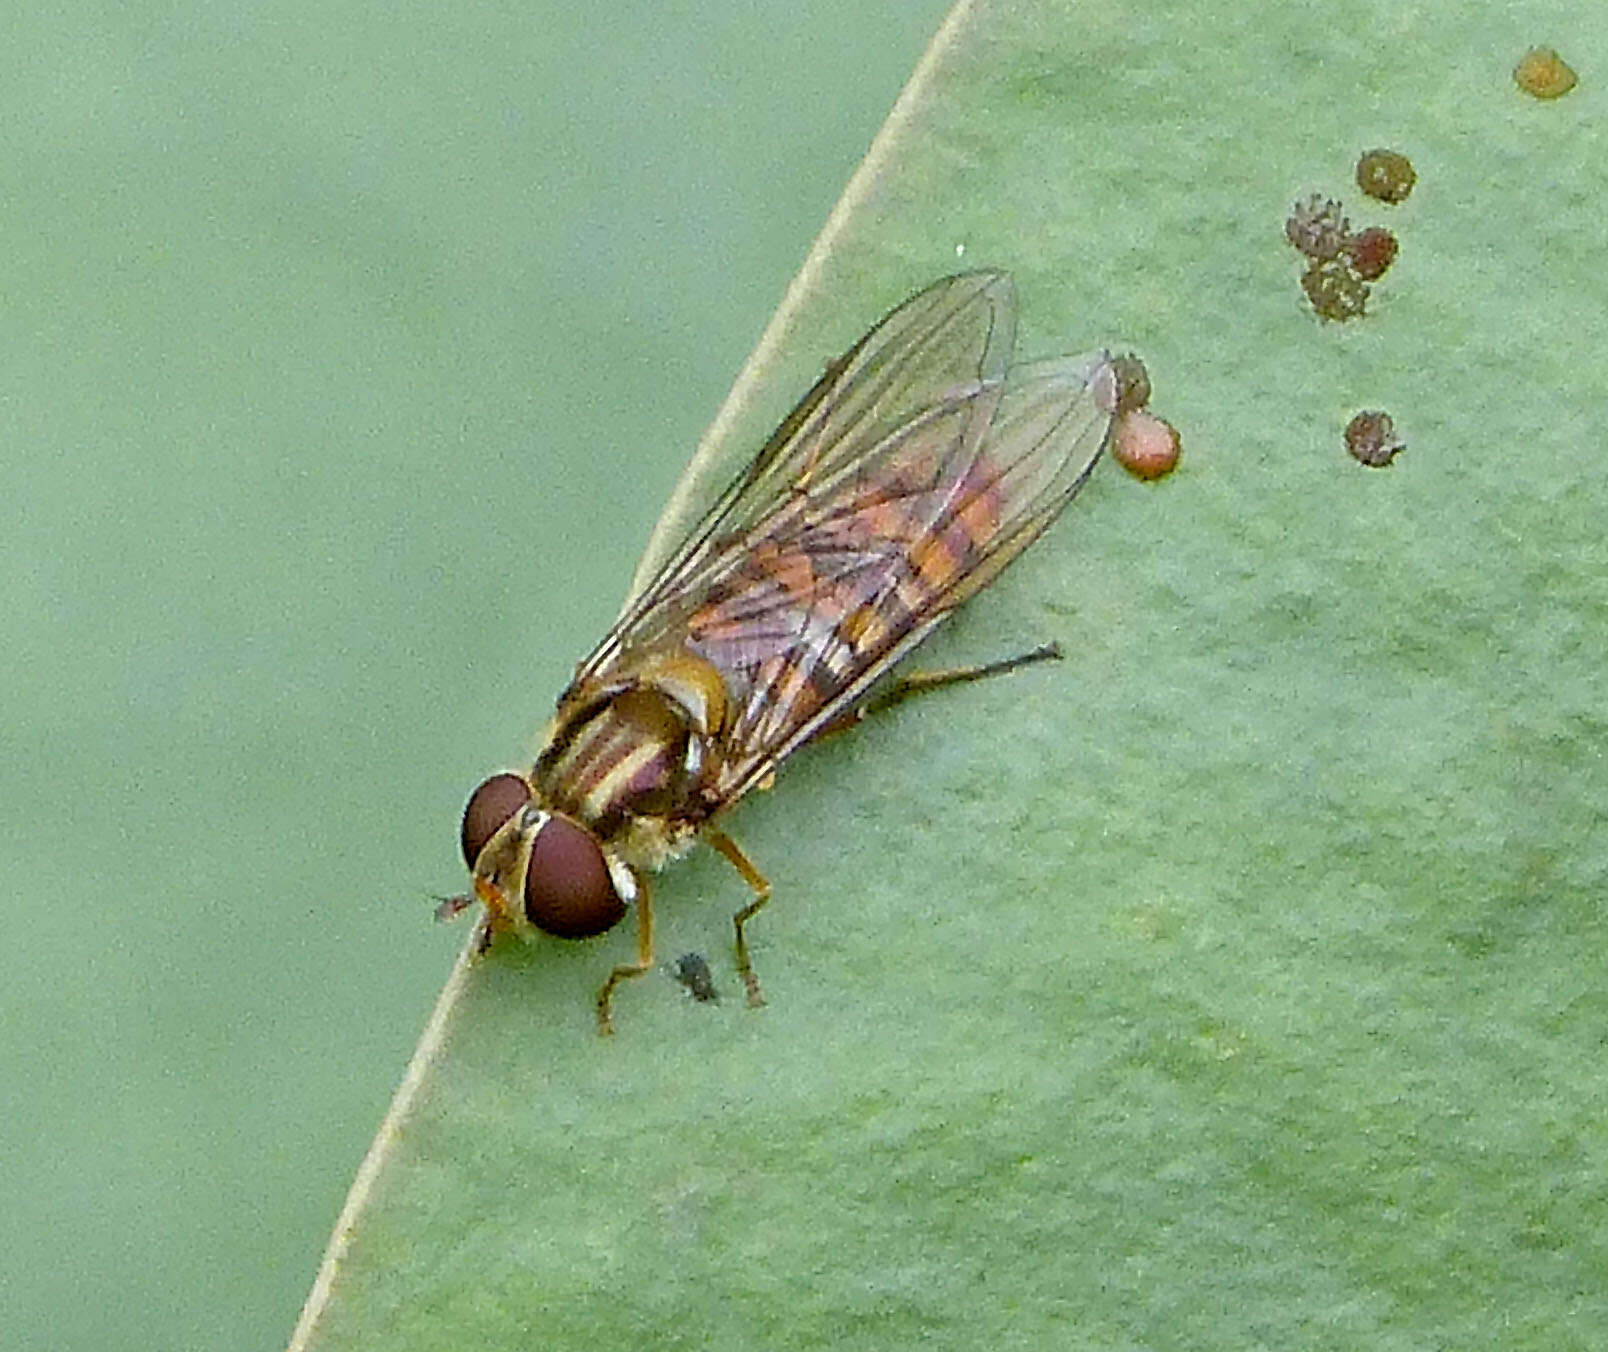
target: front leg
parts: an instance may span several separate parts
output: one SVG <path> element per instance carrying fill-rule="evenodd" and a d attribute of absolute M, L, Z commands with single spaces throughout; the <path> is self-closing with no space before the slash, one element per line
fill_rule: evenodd
<path fill-rule="evenodd" d="M 605 1036 L 613 1034 L 612 1015 L 612 1002 L 614 989 L 621 981 L 640 976 L 652 969 L 654 957 L 653 923 L 650 886 L 646 877 L 638 877 L 637 882 L 637 894 L 634 904 L 637 910 L 638 925 L 637 944 L 637 961 L 633 964 L 622 964 L 613 968 L 599 992 L 596 1001 L 599 1034 Z"/>

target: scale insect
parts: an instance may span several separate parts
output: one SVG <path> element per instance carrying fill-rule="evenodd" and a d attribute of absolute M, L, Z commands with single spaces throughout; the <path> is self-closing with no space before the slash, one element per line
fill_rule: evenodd
<path fill-rule="evenodd" d="M 718 824 L 722 815 L 801 747 L 909 694 L 1059 655 L 1053 645 L 1007 662 L 919 675 L 877 691 L 877 681 L 1043 533 L 1086 482 L 1110 438 L 1114 421 L 1149 395 L 1139 362 L 1099 353 L 1012 365 L 1016 300 L 1009 275 L 987 270 L 942 279 L 893 310 L 829 368 L 655 575 L 632 597 L 612 630 L 576 669 L 531 769 L 493 774 L 474 790 L 464 811 L 460 840 L 473 891 L 441 903 L 443 918 L 483 903 L 482 947 L 500 933 L 583 938 L 601 934 L 636 910 L 637 957 L 610 970 L 596 998 L 599 1031 L 612 1032 L 612 1002 L 619 983 L 652 970 L 654 945 L 649 876 L 702 839 L 727 859 L 747 883 L 752 897 L 734 916 L 736 964 L 752 1006 L 764 1003 L 744 928 L 770 898 L 770 883 Z"/>

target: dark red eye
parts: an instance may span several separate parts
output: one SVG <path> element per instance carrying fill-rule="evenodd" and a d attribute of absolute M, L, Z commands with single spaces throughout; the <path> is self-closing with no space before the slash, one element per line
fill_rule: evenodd
<path fill-rule="evenodd" d="M 461 826 L 461 843 L 467 866 L 472 870 L 481 852 L 492 837 L 531 797 L 529 786 L 521 776 L 509 772 L 489 777 L 474 790 L 466 806 Z"/>
<path fill-rule="evenodd" d="M 622 919 L 626 909 L 616 892 L 596 838 L 578 824 L 555 814 L 544 824 L 535 839 L 525 881 L 525 911 L 530 922 L 544 932 L 563 938 L 584 938 L 603 933 Z"/>

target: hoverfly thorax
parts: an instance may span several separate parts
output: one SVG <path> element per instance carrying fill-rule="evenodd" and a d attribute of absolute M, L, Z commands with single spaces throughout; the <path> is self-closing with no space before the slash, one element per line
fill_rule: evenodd
<path fill-rule="evenodd" d="M 546 800 L 591 828 L 605 842 L 629 834 L 636 819 L 685 819 L 690 827 L 702 816 L 702 788 L 714 758 L 715 742 L 727 707 L 726 687 L 718 671 L 709 663 L 684 650 L 646 658 L 608 682 L 578 682 L 564 697 L 533 771 L 533 781 Z M 629 841 L 621 846 L 628 864 L 657 866 L 649 861 L 633 859 Z"/>

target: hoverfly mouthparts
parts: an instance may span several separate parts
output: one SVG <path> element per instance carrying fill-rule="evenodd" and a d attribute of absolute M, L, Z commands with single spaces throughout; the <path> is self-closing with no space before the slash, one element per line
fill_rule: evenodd
<path fill-rule="evenodd" d="M 771 885 L 718 822 L 799 750 L 910 694 L 1019 668 L 1061 650 L 1051 643 L 1009 660 L 912 676 L 883 688 L 888 672 L 1045 531 L 1089 479 L 1120 421 L 1132 422 L 1148 401 L 1151 386 L 1142 361 L 1104 351 L 1015 363 L 1016 294 L 1008 274 L 981 270 L 941 279 L 889 312 L 825 371 L 730 486 L 634 592 L 613 627 L 576 668 L 528 774 L 495 774 L 474 791 L 463 817 L 462 847 L 487 918 L 482 938 L 510 929 L 578 938 L 599 934 L 635 911 L 636 959 L 615 964 L 596 996 L 598 1028 L 607 1034 L 616 986 L 655 969 L 650 876 L 701 839 L 732 864 L 752 895 L 733 916 L 736 965 L 752 1007 L 765 1003 L 744 928 L 770 899 Z"/>
<path fill-rule="evenodd" d="M 519 830 L 531 838 L 523 886 L 523 908 L 527 922 L 544 932 L 565 939 L 597 936 L 616 925 L 627 909 L 617 893 L 597 839 L 583 827 L 565 817 L 531 807 Z M 466 863 L 473 872 L 484 849 L 511 819 L 531 804 L 532 792 L 526 780 L 515 773 L 502 773 L 484 780 L 469 797 L 461 828 L 461 841 Z"/>

